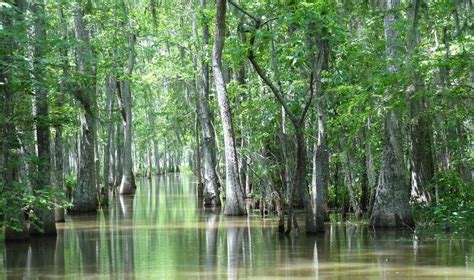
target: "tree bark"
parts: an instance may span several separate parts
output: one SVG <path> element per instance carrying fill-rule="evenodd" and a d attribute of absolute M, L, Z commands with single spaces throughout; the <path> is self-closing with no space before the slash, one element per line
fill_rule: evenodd
<path fill-rule="evenodd" d="M 372 146 L 370 140 L 366 139 L 365 156 L 366 160 L 365 165 L 366 165 L 367 179 L 368 189 L 369 187 L 370 193 L 369 202 L 367 212 L 369 217 L 370 217 L 372 213 L 373 207 L 375 201 L 376 187 L 377 182 L 376 181 L 376 175 L 375 166 L 372 153 Z M 369 116 L 367 123 L 367 127 L 368 135 L 370 132 L 371 120 Z M 367 134 L 366 137 L 367 139 Z"/>
<path fill-rule="evenodd" d="M 62 125 L 58 123 L 55 126 L 55 138 L 54 142 L 55 162 L 55 179 L 58 191 L 65 191 L 64 182 L 64 176 L 65 172 L 64 163 L 64 156 L 68 154 L 65 153 L 63 134 L 62 136 Z M 59 90 L 60 92 L 57 98 L 56 104 L 57 108 L 61 108 L 64 104 L 64 100 L 66 93 L 67 89 L 68 71 L 68 51 L 66 47 L 62 47 L 60 51 L 62 58 L 62 75 L 61 79 L 59 83 Z M 59 18 L 62 30 L 61 29 L 62 40 L 67 41 L 67 24 L 64 18 L 64 13 L 63 9 L 59 9 Z M 65 209 L 61 207 L 55 207 L 55 218 L 56 222 L 65 222 Z"/>
<path fill-rule="evenodd" d="M 418 38 L 417 26 L 420 12 L 421 0 L 415 0 L 414 6 L 412 12 L 412 26 L 409 32 L 408 49 L 408 62 L 409 72 L 412 73 L 413 87 L 412 96 L 409 96 L 410 104 L 411 123 L 410 130 L 411 152 L 410 164 L 411 168 L 411 196 L 420 203 L 430 203 L 431 199 L 431 195 L 427 188 L 434 176 L 434 163 L 432 151 L 432 138 L 431 123 L 426 113 L 426 104 L 423 97 L 416 94 L 423 90 L 423 84 L 419 74 L 415 66 L 417 62 L 415 56 L 417 52 Z"/>
<path fill-rule="evenodd" d="M 87 212 L 96 211 L 98 205 L 95 154 L 96 126 L 95 111 L 95 92 L 90 84 L 93 73 L 91 61 L 92 57 L 92 51 L 89 42 L 89 35 L 85 27 L 83 10 L 78 3 L 73 3 L 75 35 L 76 39 L 81 42 L 76 48 L 78 68 L 79 73 L 87 78 L 87 82 L 83 85 L 82 82 L 74 92 L 75 97 L 82 106 L 81 119 L 80 146 L 80 155 L 77 185 L 72 197 L 73 207 L 69 210 L 72 212 Z"/>
<path fill-rule="evenodd" d="M 33 189 L 34 193 L 43 191 L 51 188 L 51 169 L 50 128 L 48 118 L 49 107 L 48 104 L 48 96 L 44 78 L 45 68 L 44 64 L 41 62 L 45 55 L 44 46 L 46 39 L 45 18 L 46 16 L 43 3 L 35 2 L 29 4 L 29 8 L 34 18 L 33 23 L 33 36 L 32 49 L 33 67 L 32 71 L 33 75 L 32 79 L 36 81 L 34 85 L 34 106 L 36 126 L 36 139 L 37 143 L 36 150 L 38 159 L 37 172 Z M 56 227 L 55 222 L 54 209 L 34 209 L 37 215 L 37 224 L 34 222 L 30 228 L 30 234 L 35 235 L 56 235 Z"/>
<path fill-rule="evenodd" d="M 133 179 L 132 168 L 133 166 L 132 159 L 132 100 L 129 77 L 132 73 L 135 62 L 135 52 L 134 48 L 135 44 L 135 35 L 130 33 L 128 40 L 129 55 L 127 68 L 124 74 L 127 76 L 123 82 L 123 86 L 122 99 L 121 97 L 123 111 L 125 112 L 124 125 L 124 135 L 123 158 L 123 167 L 122 178 L 119 190 L 119 194 L 131 194 L 133 191 L 134 180 Z"/>
<path fill-rule="evenodd" d="M 214 128 L 212 125 L 212 114 L 209 107 L 209 99 L 210 85 L 208 58 L 209 30 L 207 23 L 203 19 L 202 26 L 202 44 L 200 50 L 196 47 L 196 52 L 200 53 L 199 60 L 201 68 L 200 87 L 198 100 L 199 104 L 199 113 L 201 126 L 202 140 L 202 157 L 204 182 L 203 202 L 204 206 L 218 206 L 221 204 L 220 197 L 218 177 L 216 173 L 216 168 L 217 164 L 216 159 L 216 145 Z M 200 0 L 200 9 L 206 9 L 206 0 Z M 196 27 L 194 31 L 196 42 L 198 37 L 198 36 Z"/>
<path fill-rule="evenodd" d="M 115 167 L 116 165 L 116 173 L 115 171 L 116 176 L 114 179 L 114 188 L 118 188 L 120 185 L 120 181 L 121 183 L 123 169 L 122 164 L 123 155 L 122 150 L 123 152 L 123 140 L 122 142 L 123 135 L 123 125 L 119 122 L 117 122 L 115 126 L 115 142 L 116 148 L 115 152 L 116 162 Z"/>
<path fill-rule="evenodd" d="M 314 84 L 315 95 L 317 103 L 316 107 L 317 123 L 317 141 L 314 145 L 313 152 L 312 189 L 312 200 L 313 214 L 316 218 L 316 228 L 312 231 L 324 231 L 324 221 L 328 219 L 328 192 L 329 170 L 329 153 L 326 144 L 326 98 L 321 80 L 321 74 L 328 69 L 329 51 L 329 45 L 328 40 L 324 38 L 326 35 L 320 30 L 314 43 L 317 47 L 319 53 L 311 54 L 314 56 L 313 63 L 315 77 L 313 82 Z M 315 40 L 310 39 L 310 43 Z"/>
<path fill-rule="evenodd" d="M 383 143 L 382 164 L 376 194 L 373 210 L 370 219 L 370 225 L 379 228 L 394 228 L 413 227 L 414 223 L 409 203 L 410 191 L 405 176 L 405 172 L 401 139 L 400 119 L 399 112 L 395 109 L 390 109 L 386 114 L 384 122 L 384 136 Z M 399 67 L 394 61 L 397 56 L 397 46 L 399 42 L 399 37 L 396 28 L 398 22 L 397 11 L 400 5 L 399 0 L 387 0 L 386 5 L 386 11 L 384 19 L 384 26 L 386 42 L 386 52 L 388 63 L 387 67 L 389 73 L 395 74 L 399 71 Z M 388 88 L 386 93 L 389 97 L 394 94 L 395 89 L 393 85 Z"/>
<path fill-rule="evenodd" d="M 155 169 L 155 173 L 156 175 L 160 175 L 161 174 L 160 165 L 159 148 L 158 144 L 156 140 L 153 141 L 154 149 L 154 155 Z"/>
<path fill-rule="evenodd" d="M 222 54 L 225 38 L 225 34 L 226 0 L 217 0 L 216 5 L 216 30 L 215 41 L 212 60 L 214 73 L 214 78 L 217 92 L 218 102 L 223 129 L 224 139 L 224 145 L 226 168 L 226 200 L 224 214 L 229 215 L 242 215 L 246 214 L 243 195 L 239 182 L 235 141 L 232 124 L 232 115 L 222 69 Z"/>
<path fill-rule="evenodd" d="M 100 196 L 102 196 L 101 201 L 104 205 L 108 205 L 109 196 L 110 188 L 113 182 L 113 179 L 111 175 L 111 169 L 110 165 L 112 154 L 111 149 L 113 132 L 114 128 L 113 114 L 114 102 L 114 92 L 116 88 L 115 86 L 116 82 L 113 74 L 109 74 L 107 78 L 106 92 L 107 92 L 106 108 L 107 114 L 107 130 L 106 141 L 104 149 L 104 186 Z"/>

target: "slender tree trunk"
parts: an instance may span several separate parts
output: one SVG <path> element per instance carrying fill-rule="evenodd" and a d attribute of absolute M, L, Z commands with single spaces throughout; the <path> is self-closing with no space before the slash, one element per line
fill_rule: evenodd
<path fill-rule="evenodd" d="M 232 124 L 232 116 L 222 69 L 222 53 L 224 45 L 225 35 L 226 0 L 217 0 L 216 7 L 216 31 L 215 42 L 213 50 L 213 61 L 214 78 L 216 86 L 218 103 L 222 122 L 224 138 L 224 145 L 226 168 L 226 202 L 224 212 L 227 215 L 245 215 L 246 211 L 244 203 L 243 194 L 239 182 L 235 141 Z"/>
<path fill-rule="evenodd" d="M 113 179 L 111 175 L 111 169 L 110 165 L 112 153 L 111 151 L 113 131 L 114 129 L 113 113 L 114 101 L 114 92 L 116 88 L 116 82 L 114 76 L 110 73 L 107 79 L 107 89 L 106 87 L 107 95 L 106 107 L 107 113 L 107 123 L 106 121 L 107 129 L 107 137 L 104 149 L 104 187 L 101 193 L 101 200 L 104 205 L 108 205 L 109 195 L 110 188 L 113 182 Z"/>
<path fill-rule="evenodd" d="M 410 191 L 405 176 L 405 172 L 401 139 L 400 119 L 399 112 L 395 109 L 390 109 L 386 114 L 384 122 L 384 132 L 382 160 L 380 175 L 373 210 L 370 219 L 370 226 L 382 228 L 402 228 L 407 226 L 412 227 L 414 223 L 409 203 Z M 398 22 L 397 15 L 400 4 L 399 0 L 386 0 L 386 11 L 384 19 L 384 26 L 386 41 L 386 52 L 388 63 L 388 73 L 396 74 L 399 70 L 398 66 L 394 61 L 397 55 L 397 46 L 400 39 L 396 27 Z M 396 88 L 392 85 L 387 91 L 388 96 L 394 95 Z"/>
<path fill-rule="evenodd" d="M 122 142 L 123 134 L 123 125 L 119 122 L 116 123 L 115 131 L 115 135 L 116 139 L 115 138 L 116 148 L 115 154 L 116 160 L 116 176 L 114 180 L 114 187 L 117 188 L 121 185 L 120 184 L 122 176 L 123 169 L 122 165 L 123 153 L 122 154 L 123 148 L 123 140 Z"/>
<path fill-rule="evenodd" d="M 280 111 L 281 117 L 281 122 L 279 130 L 279 135 L 281 155 L 281 181 L 282 189 L 281 193 L 287 195 L 291 187 L 291 176 L 289 171 L 293 165 L 293 163 L 290 159 L 288 148 L 288 135 L 286 131 L 286 117 L 284 108 L 282 107 Z M 284 216 L 285 200 L 283 200 L 282 203 L 283 208 L 281 213 L 278 213 L 278 223 L 279 225 L 277 230 L 281 233 L 285 232 L 284 220 Z"/>
<path fill-rule="evenodd" d="M 355 167 L 351 164 L 356 160 L 350 155 L 351 151 L 350 148 L 345 154 L 344 158 L 345 160 L 345 165 L 344 163 L 345 168 L 344 172 L 345 178 L 345 183 L 349 192 L 349 198 L 350 204 L 357 218 L 359 218 L 362 214 L 362 212 L 358 201 L 356 197 L 356 177 L 354 173 Z"/>
<path fill-rule="evenodd" d="M 155 169 L 155 173 L 156 175 L 160 175 L 161 174 L 160 165 L 159 148 L 158 143 L 155 139 L 153 142 L 154 144 L 154 155 Z"/>
<path fill-rule="evenodd" d="M 151 149 L 148 145 L 146 149 L 147 155 L 147 164 L 146 177 L 151 179 L 152 169 L 153 168 L 152 163 Z"/>
<path fill-rule="evenodd" d="M 313 64 L 315 76 L 314 85 L 317 103 L 316 107 L 317 119 L 317 141 L 314 145 L 313 150 L 312 192 L 312 201 L 313 213 L 316 217 L 316 231 L 324 231 L 324 221 L 328 219 L 328 192 L 329 170 L 329 153 L 326 144 L 326 103 L 323 85 L 321 81 L 321 72 L 328 70 L 329 46 L 328 39 L 323 39 L 324 34 L 320 33 L 315 43 L 319 51 L 315 57 Z"/>
<path fill-rule="evenodd" d="M 210 84 L 208 58 L 207 52 L 209 41 L 209 29 L 205 19 L 202 25 L 202 45 L 199 51 L 200 55 L 199 61 L 201 66 L 201 83 L 199 95 L 199 111 L 202 135 L 202 155 L 204 182 L 204 206 L 219 206 L 221 203 L 220 198 L 218 177 L 216 173 L 217 162 L 216 157 L 216 145 L 214 128 L 212 125 L 212 115 L 209 106 L 209 98 Z M 200 9 L 206 9 L 206 0 L 200 0 Z M 195 28 L 195 36 L 197 40 L 197 28 Z"/>
<path fill-rule="evenodd" d="M 168 156 L 167 143 L 166 138 L 165 140 L 162 159 L 163 159 L 163 174 L 169 173 L 168 172 Z"/>
<path fill-rule="evenodd" d="M 34 96 L 35 94 L 34 104 L 36 123 L 36 132 L 37 148 L 36 146 L 38 160 L 37 173 L 33 189 L 34 193 L 43 191 L 51 188 L 51 170 L 50 127 L 47 120 L 49 111 L 47 90 L 43 76 L 45 71 L 45 67 L 42 61 L 45 55 L 44 48 L 46 42 L 45 15 L 44 4 L 36 2 L 30 4 L 30 11 L 34 17 L 33 24 L 33 36 L 32 51 L 33 61 L 32 78 L 36 80 L 34 87 Z M 37 216 L 37 223 L 30 227 L 30 233 L 34 235 L 56 235 L 56 229 L 54 211 L 53 209 L 35 209 Z"/>
<path fill-rule="evenodd" d="M 412 25 L 409 33 L 408 50 L 408 63 L 410 71 L 413 75 L 413 91 L 410 97 L 410 111 L 412 123 L 410 127 L 411 153 L 410 163 L 411 169 L 411 196 L 419 202 L 428 203 L 431 201 L 431 194 L 427 191 L 427 187 L 430 183 L 434 175 L 434 162 L 432 152 L 432 138 L 431 123 L 426 113 L 426 105 L 423 97 L 419 97 L 417 93 L 423 90 L 423 84 L 419 73 L 415 66 L 417 62 L 415 57 L 416 53 L 416 48 L 418 44 L 417 24 L 419 19 L 421 0 L 415 0 L 414 6 L 412 12 Z"/>
<path fill-rule="evenodd" d="M 367 182 L 370 193 L 369 202 L 367 211 L 369 217 L 371 216 L 373 207 L 375 201 L 376 185 L 376 175 L 375 166 L 372 153 L 372 147 L 370 139 L 365 139 L 366 145 L 365 151 L 366 155 L 366 160 L 365 165 L 366 163 L 367 177 Z M 367 123 L 367 128 L 368 134 L 370 133 L 370 129 L 371 121 L 369 116 Z M 366 134 L 366 138 L 368 137 Z"/>
<path fill-rule="evenodd" d="M 56 167 L 55 176 L 55 180 L 57 185 L 57 189 L 62 192 L 65 192 L 64 181 L 64 169 L 63 167 L 64 163 L 63 159 L 65 154 L 64 151 L 62 129 L 60 125 L 55 127 L 55 133 L 56 133 L 54 142 L 55 142 L 54 148 L 55 156 L 55 169 Z M 65 212 L 64 208 L 60 207 L 55 207 L 55 221 L 60 223 L 65 222 Z"/>
<path fill-rule="evenodd" d="M 64 182 L 64 176 L 65 170 L 68 171 L 64 167 L 64 156 L 68 154 L 65 152 L 63 135 L 62 134 L 62 124 L 55 124 L 55 138 L 54 142 L 55 160 L 55 179 L 58 191 L 65 191 Z M 64 98 L 67 90 L 68 68 L 68 52 L 66 47 L 64 47 L 60 50 L 62 58 L 62 75 L 61 79 L 59 83 L 59 88 L 60 92 L 58 97 L 56 103 L 57 108 L 61 108 L 64 104 Z M 62 38 L 65 42 L 67 39 L 67 24 L 64 18 L 64 14 L 63 9 L 59 9 L 59 16 L 62 29 Z M 60 207 L 55 207 L 55 218 L 56 222 L 65 222 L 65 212 L 64 208 Z"/>
<path fill-rule="evenodd" d="M 201 141 L 199 135 L 199 116 L 197 111 L 198 109 L 197 107 L 196 109 L 194 121 L 194 128 L 195 148 L 193 154 L 193 156 L 190 161 L 190 165 L 194 171 L 195 174 L 198 178 L 198 184 L 197 188 L 198 196 L 199 198 L 203 198 L 204 191 L 204 187 L 202 177 L 201 154 L 202 156 Z"/>
<path fill-rule="evenodd" d="M 132 98 L 129 79 L 128 80 L 123 81 L 123 89 L 121 101 L 123 102 L 122 106 L 125 113 L 124 126 L 124 134 L 123 163 L 123 168 L 121 184 L 120 183 L 119 192 L 121 194 L 129 194 L 133 192 L 133 188 L 134 184 L 132 170 L 133 166 L 132 159 Z M 135 35 L 130 33 L 128 40 L 129 56 L 128 61 L 128 65 L 125 73 L 128 79 L 132 73 L 135 61 L 135 53 L 134 49 L 135 45 Z"/>
<path fill-rule="evenodd" d="M 361 167 L 362 165 L 361 182 L 361 192 L 360 201 L 359 203 L 362 213 L 366 214 L 368 210 L 369 196 L 369 192 L 368 177 L 367 173 L 366 164 L 365 164 L 367 160 L 365 153 L 362 158 Z"/>
<path fill-rule="evenodd" d="M 116 175 L 116 166 L 117 162 L 116 153 L 117 146 L 115 132 L 116 134 L 115 128 L 115 124 L 113 120 L 112 123 L 111 139 L 110 156 L 110 172 L 109 176 L 110 180 L 109 185 L 109 195 L 111 191 L 112 192 L 113 192 Z"/>

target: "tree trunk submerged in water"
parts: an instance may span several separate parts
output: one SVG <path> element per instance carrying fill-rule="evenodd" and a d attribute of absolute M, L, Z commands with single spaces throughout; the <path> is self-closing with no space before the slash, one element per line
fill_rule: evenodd
<path fill-rule="evenodd" d="M 80 156 L 77 181 L 77 185 L 72 197 L 73 207 L 69 210 L 72 212 L 87 212 L 96 211 L 98 206 L 95 158 L 96 122 L 94 114 L 94 106 L 95 92 L 91 86 L 86 84 L 81 84 L 75 93 L 75 97 L 82 106 L 81 118 L 80 147 Z M 76 48 L 78 60 L 78 70 L 80 74 L 85 76 L 90 79 L 93 75 L 92 64 L 91 66 L 92 51 L 89 42 L 89 35 L 85 28 L 83 11 L 78 3 L 73 3 L 75 34 L 76 38 L 83 43 Z"/>
<path fill-rule="evenodd" d="M 222 203 L 220 201 L 219 184 L 218 177 L 216 173 L 216 154 L 215 133 L 212 124 L 212 116 L 209 107 L 209 66 L 207 62 L 207 48 L 209 41 L 209 30 L 208 26 L 204 21 L 202 29 L 202 42 L 200 59 L 201 69 L 201 85 L 199 95 L 199 114 L 201 119 L 202 137 L 202 146 L 204 185 L 204 206 L 218 206 Z M 205 9 L 206 7 L 206 0 L 200 0 L 200 8 Z"/>
<path fill-rule="evenodd" d="M 216 4 L 216 34 L 212 60 L 220 114 L 223 128 L 226 171 L 226 200 L 224 212 L 225 215 L 245 215 L 246 213 L 242 190 L 239 183 L 235 142 L 232 124 L 232 116 L 222 69 L 222 53 L 224 45 L 225 35 L 224 37 L 225 28 L 226 6 L 226 0 L 218 0 Z"/>
<path fill-rule="evenodd" d="M 133 193 L 134 179 L 132 172 L 133 165 L 132 160 L 132 98 L 130 86 L 130 80 L 124 80 L 123 83 L 122 98 L 120 99 L 124 114 L 123 118 L 124 124 L 124 135 L 123 158 L 123 170 L 121 183 L 119 189 L 119 194 L 129 194 Z M 132 73 L 135 61 L 135 53 L 134 49 L 135 43 L 135 35 L 129 34 L 128 42 L 129 52 L 128 66 L 125 72 L 126 79 L 129 79 Z"/>
<path fill-rule="evenodd" d="M 64 168 L 64 158 L 67 153 L 65 153 L 63 134 L 63 129 L 61 124 L 56 124 L 55 127 L 54 154 L 55 152 L 55 178 L 57 191 L 65 191 L 64 180 L 64 176 L 66 168 Z M 66 87 L 68 78 L 68 51 L 66 47 L 62 47 L 60 51 L 62 58 L 62 76 L 59 82 L 59 88 L 60 92 L 55 105 L 60 109 L 64 104 L 64 99 L 68 88 Z M 61 35 L 63 40 L 67 40 L 68 29 L 66 21 L 64 19 L 64 13 L 63 9 L 60 9 L 58 14 L 61 25 Z M 59 206 L 55 207 L 55 218 L 56 222 L 65 222 L 65 209 Z"/>
<path fill-rule="evenodd" d="M 310 42 L 316 45 L 318 50 L 317 54 L 313 54 L 313 64 L 315 76 L 313 83 L 316 97 L 317 131 L 317 141 L 314 145 L 313 156 L 312 185 L 312 209 L 316 224 L 306 230 L 309 232 L 320 232 L 324 231 L 324 221 L 329 220 L 328 213 L 328 192 L 329 170 L 329 153 L 326 144 L 326 98 L 321 80 L 321 74 L 328 69 L 329 59 L 329 43 L 322 29 L 316 38 L 310 38 Z"/>
<path fill-rule="evenodd" d="M 408 182 L 405 177 L 405 172 L 402 147 L 401 142 L 400 116 L 396 109 L 392 109 L 385 115 L 384 126 L 384 135 L 383 144 L 382 163 L 372 214 L 370 218 L 370 225 L 379 228 L 396 228 L 413 227 L 414 223 L 409 203 L 410 193 Z M 386 5 L 386 14 L 384 20 L 384 25 L 386 41 L 386 51 L 388 62 L 388 71 L 394 74 L 399 71 L 398 66 L 393 61 L 396 57 L 398 40 L 399 40 L 396 26 L 398 21 L 396 14 L 400 4 L 399 0 L 387 0 Z M 387 95 L 393 95 L 396 88 L 392 87 L 387 90 Z"/>
<path fill-rule="evenodd" d="M 411 159 L 410 157 L 411 177 L 411 197 L 419 202 L 427 204 L 431 202 L 432 195 L 427 189 L 434 176 L 434 161 L 432 151 L 432 133 L 431 122 L 427 113 L 425 99 L 423 96 L 419 96 L 422 92 L 424 87 L 423 82 L 418 71 L 415 66 L 418 62 L 416 57 L 417 53 L 418 38 L 417 25 L 419 19 L 421 4 L 421 0 L 415 0 L 412 10 L 412 26 L 409 32 L 408 51 L 408 68 L 412 74 L 413 92 L 411 92 L 409 97 L 411 122 L 410 129 Z"/>
<path fill-rule="evenodd" d="M 38 161 L 37 170 L 34 182 L 33 193 L 37 195 L 40 192 L 52 188 L 51 183 L 51 169 L 50 128 L 48 120 L 49 109 L 48 102 L 48 93 L 43 76 L 45 70 L 45 66 L 42 62 L 44 58 L 44 45 L 46 41 L 45 12 L 43 4 L 37 3 L 29 3 L 29 9 L 34 18 L 33 23 L 33 30 L 32 55 L 33 61 L 32 78 L 38 81 L 34 86 L 34 107 L 36 123 L 36 134 L 37 146 L 36 146 Z M 30 227 L 30 234 L 35 235 L 56 235 L 56 230 L 54 209 L 34 209 L 38 218 Z"/>
<path fill-rule="evenodd" d="M 72 197 L 73 207 L 69 210 L 72 212 L 87 212 L 96 211 L 98 205 L 97 194 L 95 162 L 94 152 L 94 148 L 95 120 L 92 112 L 83 112 L 81 115 L 81 127 L 80 150 L 80 155 L 77 185 Z"/>
<path fill-rule="evenodd" d="M 114 92 L 116 88 L 115 86 L 116 82 L 113 74 L 109 74 L 107 81 L 106 89 L 107 95 L 106 110 L 107 108 L 107 136 L 105 145 L 104 150 L 104 184 L 103 189 L 101 193 L 101 203 L 108 206 L 108 202 L 110 189 L 113 183 L 113 176 L 111 176 L 111 169 L 110 165 L 112 154 L 111 150 L 113 133 L 114 129 L 113 113 L 114 101 Z"/>
<path fill-rule="evenodd" d="M 214 127 L 212 125 L 213 116 L 209 106 L 209 97 L 210 85 L 208 56 L 207 52 L 209 41 L 209 28 L 205 18 L 202 19 L 202 43 L 200 49 L 198 46 L 199 37 L 197 28 L 198 24 L 197 16 L 197 12 L 193 18 L 193 35 L 195 43 L 196 54 L 194 57 L 194 62 L 197 73 L 198 63 L 201 69 L 200 76 L 196 82 L 196 88 L 199 88 L 198 95 L 198 114 L 200 119 L 202 143 L 202 148 L 200 151 L 202 158 L 202 177 L 203 189 L 202 194 L 204 199 L 203 203 L 205 207 L 207 206 L 211 207 L 220 205 L 219 181 L 216 171 L 217 162 L 216 157 L 216 143 Z M 206 0 L 200 0 L 200 9 L 206 9 Z"/>

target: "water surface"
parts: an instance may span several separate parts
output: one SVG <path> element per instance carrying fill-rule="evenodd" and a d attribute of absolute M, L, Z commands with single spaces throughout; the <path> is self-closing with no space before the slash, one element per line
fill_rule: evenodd
<path fill-rule="evenodd" d="M 218 211 L 203 211 L 196 197 L 195 177 L 185 175 L 167 175 L 149 180 L 141 178 L 135 195 L 115 198 L 108 209 L 95 214 L 68 217 L 65 224 L 58 224 L 58 237 L 54 239 L 34 239 L 28 243 L 0 244 L 0 279 L 34 278 L 57 279 L 69 278 L 124 279 L 138 278 L 169 279 L 262 278 L 371 279 L 405 279 L 409 278 L 444 279 L 474 279 L 474 265 L 473 238 L 455 238 L 448 235 L 441 238 L 425 240 L 408 232 L 376 232 L 363 225 L 328 224 L 324 234 L 313 236 L 302 234 L 285 237 L 276 233 L 275 219 L 263 219 L 255 214 L 245 217 L 225 217 Z"/>

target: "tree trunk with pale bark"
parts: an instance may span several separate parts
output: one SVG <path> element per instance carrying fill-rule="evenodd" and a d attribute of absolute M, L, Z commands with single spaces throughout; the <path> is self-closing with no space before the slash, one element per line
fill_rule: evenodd
<path fill-rule="evenodd" d="M 246 211 L 244 203 L 243 193 L 239 181 L 235 141 L 232 120 L 232 115 L 222 69 L 222 55 L 225 37 L 226 0 L 217 0 L 216 7 L 216 34 L 212 60 L 214 73 L 214 77 L 217 93 L 218 104 L 223 128 L 224 140 L 224 146 L 226 169 L 226 201 L 224 210 L 224 214 L 229 215 L 245 215 Z"/>

